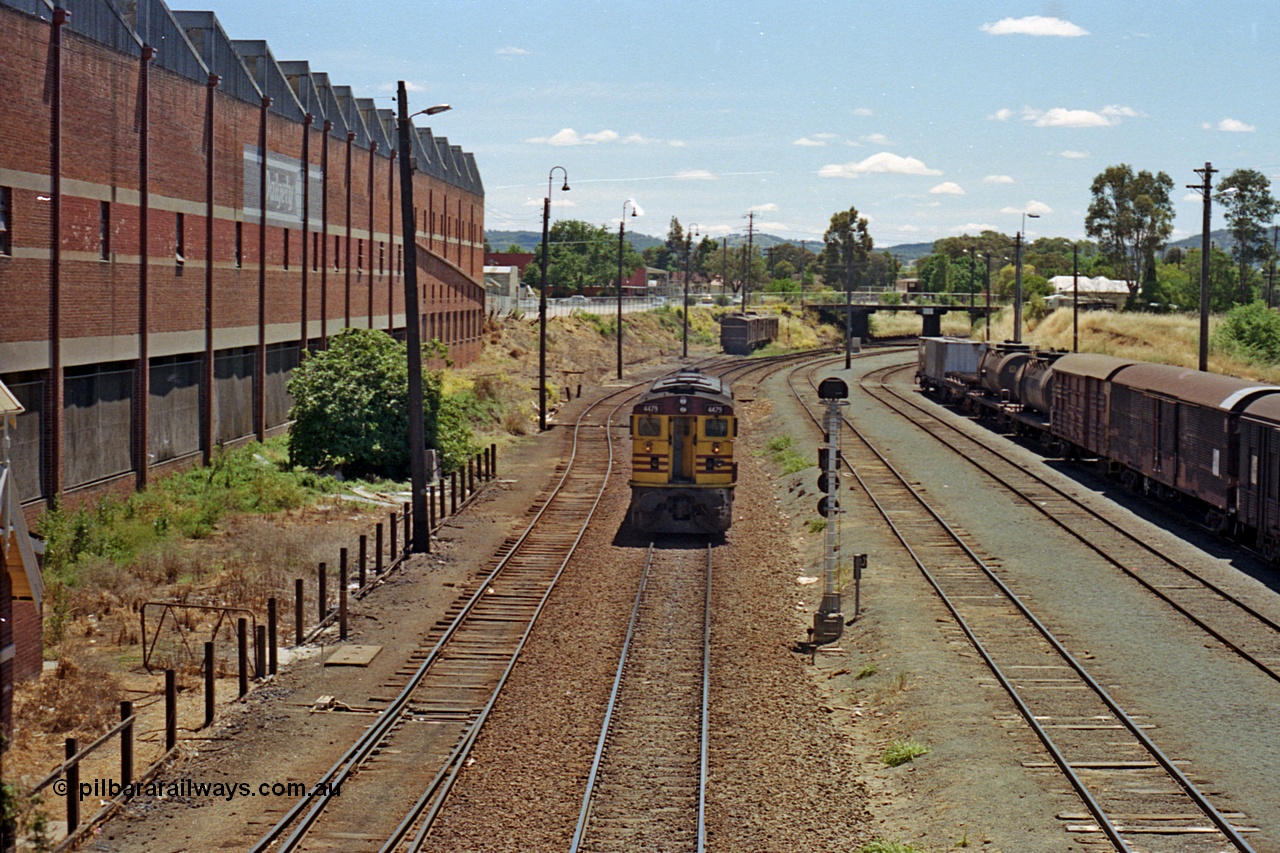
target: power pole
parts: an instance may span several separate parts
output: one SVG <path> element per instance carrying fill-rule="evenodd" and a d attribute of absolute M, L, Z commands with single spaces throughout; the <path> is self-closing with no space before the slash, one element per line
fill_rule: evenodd
<path fill-rule="evenodd" d="M 754 253 L 753 244 L 753 234 L 754 212 L 749 212 L 748 217 L 749 222 L 748 233 L 748 242 L 746 262 L 746 274 L 743 287 L 742 314 L 746 314 L 753 268 Z"/>
<path fill-rule="evenodd" d="M 1216 171 L 1210 162 L 1206 162 L 1204 168 L 1193 170 L 1203 177 L 1203 184 L 1195 185 L 1187 185 L 1187 187 L 1201 192 L 1203 198 L 1202 245 L 1200 295 L 1199 342 L 1199 371 L 1207 371 L 1209 311 L 1210 304 L 1209 293 L 1209 270 L 1212 193 L 1212 176 Z"/>

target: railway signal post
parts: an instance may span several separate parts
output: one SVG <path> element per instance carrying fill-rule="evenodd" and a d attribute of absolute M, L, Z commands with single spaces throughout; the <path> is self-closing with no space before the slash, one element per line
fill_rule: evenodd
<path fill-rule="evenodd" d="M 824 567 L 824 593 L 819 609 L 814 615 L 814 622 L 809 641 L 813 647 L 837 641 L 843 633 L 844 621 L 841 604 L 841 594 L 837 586 L 836 567 L 838 544 L 838 522 L 841 511 L 837 497 L 839 479 L 841 407 L 847 406 L 848 388 L 843 380 L 829 376 L 819 384 L 818 397 L 826 404 L 825 423 L 826 440 L 820 454 L 819 488 L 826 493 L 819 503 L 818 511 L 826 519 Z"/>

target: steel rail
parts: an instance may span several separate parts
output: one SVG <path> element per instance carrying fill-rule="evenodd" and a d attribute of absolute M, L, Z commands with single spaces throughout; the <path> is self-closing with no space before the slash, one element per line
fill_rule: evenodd
<path fill-rule="evenodd" d="M 1161 750 L 1018 597 L 963 540 L 959 535 L 847 418 L 842 418 L 845 427 L 861 440 L 918 503 L 1022 614 L 1044 639 L 1077 674 L 1236 848 L 1244 853 L 1254 849 Z M 939 583 L 907 541 L 887 510 L 873 494 L 856 469 L 845 459 L 843 463 L 858 482 L 925 577 L 1010 697 L 1096 819 L 1105 835 L 1124 852 L 1130 849 L 1087 787 L 1018 693 L 964 619 Z M 792 381 L 795 373 L 802 369 L 810 370 L 809 383 L 816 390 L 812 375 L 815 364 L 791 371 L 788 381 L 797 400 L 821 431 L 821 424 L 803 400 Z"/>
<path fill-rule="evenodd" d="M 615 675 L 585 789 L 579 816 L 570 848 L 571 853 L 578 853 L 582 844 L 590 815 L 593 796 L 619 695 L 632 641 L 634 637 L 655 548 L 655 544 L 651 542 L 649 547 Z"/>
<path fill-rule="evenodd" d="M 612 472 L 614 457 L 612 442 L 606 434 L 605 443 L 609 453 L 606 471 L 587 517 L 541 598 L 513 654 L 487 702 L 463 741 L 455 748 L 454 753 L 397 828 L 396 832 L 381 849 L 379 853 L 389 853 L 397 846 L 428 804 L 432 805 L 408 849 L 412 853 L 421 849 L 434 822 L 463 765 L 463 760 L 473 747 L 483 725 L 498 699 L 532 633 L 534 625 L 541 614 L 566 567 L 576 551 L 605 492 Z M 628 400 L 624 400 L 611 411 L 604 424 L 606 432 L 615 414 Z M 578 436 L 575 430 L 574 451 L 576 456 Z M 620 391 L 601 399 L 606 399 L 624 392 Z"/>
<path fill-rule="evenodd" d="M 507 565 L 535 529 L 569 479 L 578 450 L 578 434 L 588 414 L 604 401 L 634 389 L 628 387 L 613 392 L 592 403 L 577 419 L 571 454 L 562 476 L 520 536 L 467 601 L 398 695 L 382 712 L 375 721 L 319 779 L 317 785 L 327 786 L 322 790 L 339 789 L 350 774 L 365 761 L 399 719 L 413 692 L 495 578 Z M 294 850 L 330 800 L 330 795 L 316 800 L 302 798 L 250 849 L 251 853 L 261 853 L 277 840 L 311 803 L 311 807 L 298 826 L 281 844 L 280 850 Z"/>
<path fill-rule="evenodd" d="M 1098 545 L 1037 501 L 1028 499 L 1027 504 L 1110 563 L 1273 680 L 1280 681 L 1280 670 L 1247 650 L 1191 611 L 1136 570 L 1106 553 Z M 1096 522 L 1110 529 L 1167 566 L 1231 604 L 1280 636 L 1280 624 L 1213 582 L 1170 558 L 1114 521 L 1095 512 L 1047 480 L 1027 469 L 1018 466 L 1020 472 L 1064 501 L 1080 509 Z M 895 406 L 878 397 L 863 380 L 861 386 L 892 411 L 928 432 L 940 442 L 955 450 L 966 461 L 1016 494 L 1021 494 L 1008 479 L 984 466 L 950 442 L 910 418 Z M 875 381 L 883 391 L 930 418 L 933 422 L 998 456 L 998 452 L 899 393 L 880 379 Z M 910 370 L 909 364 L 876 369 L 872 373 Z"/>
<path fill-rule="evenodd" d="M 697 853 L 704 853 L 706 846 L 706 789 L 708 778 L 709 752 L 709 717 L 711 656 L 712 545 L 708 542 L 707 553 L 707 578 L 704 607 L 703 677 L 701 714 L 700 752 L 697 843 Z"/>

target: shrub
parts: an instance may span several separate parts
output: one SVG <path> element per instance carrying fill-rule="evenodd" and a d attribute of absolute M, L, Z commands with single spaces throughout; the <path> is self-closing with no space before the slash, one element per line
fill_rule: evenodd
<path fill-rule="evenodd" d="M 1266 307 L 1262 301 L 1246 305 L 1238 305 L 1230 310 L 1213 335 L 1214 345 L 1245 361 L 1260 363 L 1272 363 L 1280 359 L 1280 315 Z"/>

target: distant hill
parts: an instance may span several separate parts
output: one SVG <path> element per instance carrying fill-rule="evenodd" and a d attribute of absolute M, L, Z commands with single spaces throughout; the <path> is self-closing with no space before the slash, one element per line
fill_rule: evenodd
<path fill-rule="evenodd" d="M 485 237 L 494 252 L 503 252 L 513 244 L 520 246 L 522 251 L 529 252 L 534 252 L 541 243 L 542 237 L 541 232 L 527 231 L 512 231 L 486 230 Z M 663 240 L 639 233 L 627 232 L 625 236 L 627 240 L 638 253 L 650 246 L 661 244 Z"/>

